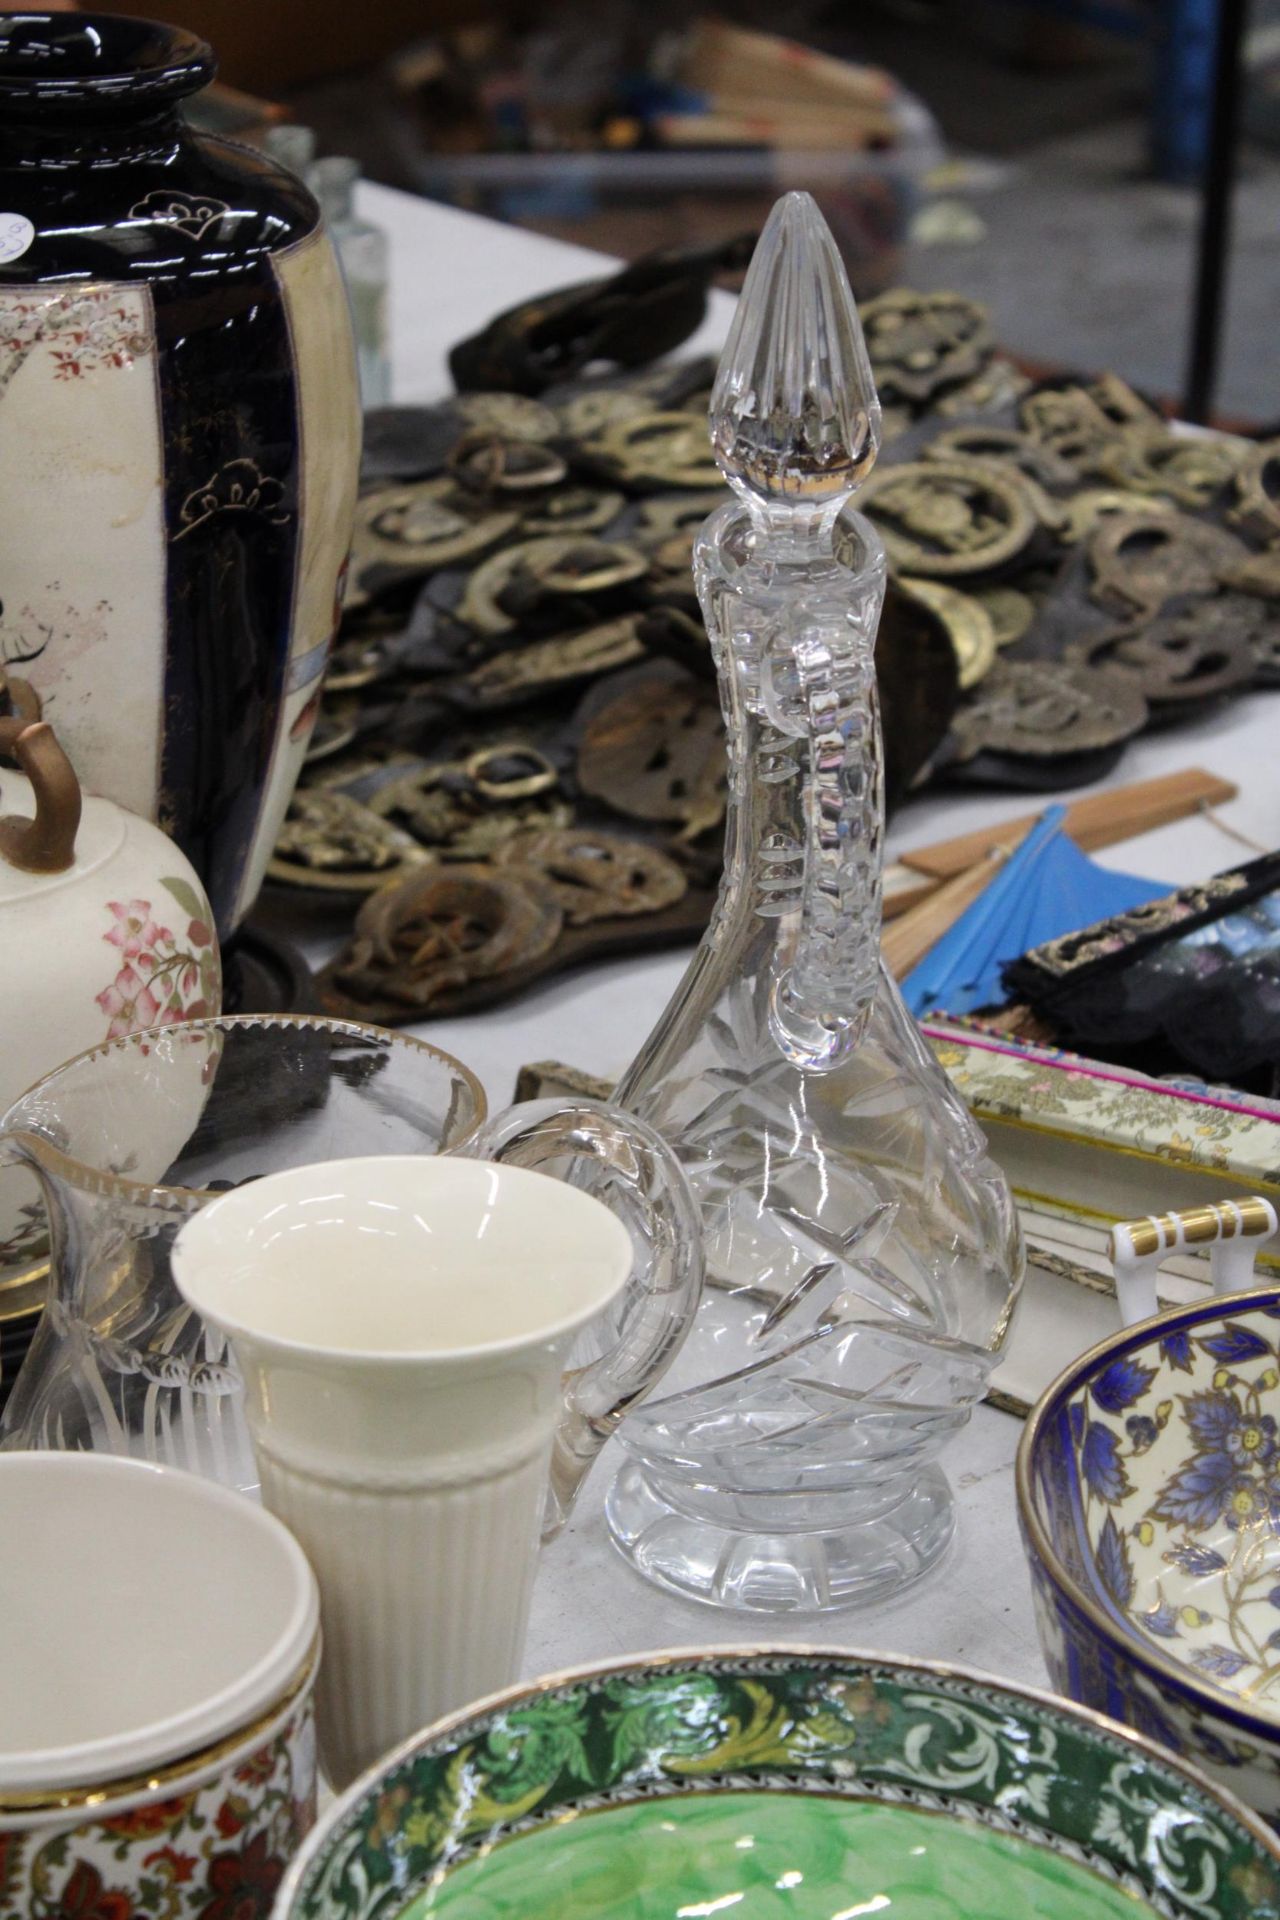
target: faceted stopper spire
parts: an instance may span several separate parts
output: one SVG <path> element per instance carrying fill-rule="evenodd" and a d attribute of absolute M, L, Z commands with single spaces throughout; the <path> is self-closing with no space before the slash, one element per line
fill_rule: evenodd
<path fill-rule="evenodd" d="M 801 504 L 824 509 L 823 518 L 855 489 L 874 463 L 880 440 L 880 409 L 860 324 L 842 260 L 824 218 L 810 194 L 792 191 L 775 204 L 753 256 L 715 381 L 710 406 L 711 442 L 724 476 L 749 505 Z"/>

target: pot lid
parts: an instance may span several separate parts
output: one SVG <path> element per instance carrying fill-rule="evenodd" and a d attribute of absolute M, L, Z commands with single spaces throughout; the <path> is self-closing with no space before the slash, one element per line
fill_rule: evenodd
<path fill-rule="evenodd" d="M 125 844 L 128 817 L 122 808 L 102 798 L 86 795 L 83 799 L 80 823 L 76 835 L 73 863 L 58 873 L 37 873 L 20 870 L 0 856 L 0 907 L 77 887 L 104 868 Z M 0 815 L 33 820 L 36 811 L 34 792 L 30 781 L 18 771 L 0 765 Z"/>
<path fill-rule="evenodd" d="M 13 1650 L 0 1672 L 0 1794 L 54 1792 L 90 1785 L 108 1794 L 120 1780 L 199 1753 L 273 1710 L 297 1681 L 316 1636 L 319 1606 L 315 1580 L 300 1547 L 279 1521 L 239 1493 L 177 1469 L 111 1455 L 49 1451 L 0 1455 L 1 1607 Z"/>

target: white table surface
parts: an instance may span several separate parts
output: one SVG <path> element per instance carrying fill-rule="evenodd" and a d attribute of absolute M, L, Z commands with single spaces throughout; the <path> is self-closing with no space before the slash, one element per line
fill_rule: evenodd
<path fill-rule="evenodd" d="M 609 1449 L 594 1470 L 566 1534 L 544 1552 L 535 1592 L 524 1671 L 530 1675 L 665 1647 L 742 1642 L 831 1645 L 959 1661 L 1011 1680 L 1044 1684 L 1013 1500 L 1012 1463 L 1021 1423 L 984 1405 L 944 1461 L 958 1495 L 957 1540 L 940 1566 L 907 1594 L 884 1605 L 799 1617 L 730 1614 L 668 1597 L 635 1576 L 611 1550 L 604 1536 L 601 1504 L 616 1462 Z M 367 183 L 359 207 L 391 234 L 393 392 L 397 402 L 427 400 L 449 392 L 446 350 L 507 305 L 602 270 L 602 256 Z M 687 963 L 688 951 L 595 965 L 538 986 L 515 1003 L 462 1019 L 431 1021 L 412 1029 L 464 1060 L 483 1081 L 494 1111 L 510 1101 L 516 1070 L 526 1062 L 553 1057 L 598 1075 L 620 1073 L 654 1023 Z M 1237 783 L 1240 798 L 1218 810 L 1219 818 L 1267 849 L 1280 842 L 1280 695 L 1253 694 L 1212 712 L 1192 726 L 1150 734 L 1129 749 L 1110 786 L 1196 765 Z M 1104 862 L 1177 885 L 1199 879 L 1250 855 L 1208 820 L 1198 818 L 1149 833 L 1095 856 Z M 913 800 L 897 814 L 887 837 L 889 858 L 915 845 L 996 823 L 1057 797 L 950 793 Z M 682 352 L 715 349 L 722 341 L 733 300 L 716 293 L 708 320 Z"/>

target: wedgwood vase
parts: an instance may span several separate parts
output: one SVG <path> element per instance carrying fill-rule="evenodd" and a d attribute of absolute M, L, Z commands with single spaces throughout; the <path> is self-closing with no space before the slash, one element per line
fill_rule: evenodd
<path fill-rule="evenodd" d="M 180 104 L 214 75 L 211 49 L 185 31 L 141 20 L 73 13 L 0 13 L 0 665 L 16 666 L 37 688 L 86 788 L 161 824 L 204 880 L 224 940 L 252 905 L 310 735 L 341 593 L 357 480 L 360 423 L 348 310 L 338 267 L 315 201 L 300 181 L 263 155 L 190 130 Z"/>
<path fill-rule="evenodd" d="M 618 1103 L 650 1122 L 676 1150 L 700 1204 L 708 1277 L 695 1328 L 659 1394 L 639 1409 L 620 1437 L 628 1461 L 608 1497 L 614 1541 L 641 1573 L 682 1595 L 749 1611 L 821 1610 L 890 1594 L 937 1561 L 954 1531 L 953 1500 L 937 1455 L 982 1395 L 1010 1322 L 1024 1263 L 1009 1187 L 919 1034 L 880 958 L 883 778 L 873 653 L 885 582 L 885 556 L 873 528 L 848 503 L 877 456 L 880 412 L 858 318 L 833 240 L 810 197 L 792 193 L 777 205 L 757 249 L 711 397 L 711 444 L 737 497 L 709 517 L 696 540 L 693 571 L 718 671 L 726 723 L 730 796 L 724 876 L 712 922 L 674 998 L 617 1090 Z"/>

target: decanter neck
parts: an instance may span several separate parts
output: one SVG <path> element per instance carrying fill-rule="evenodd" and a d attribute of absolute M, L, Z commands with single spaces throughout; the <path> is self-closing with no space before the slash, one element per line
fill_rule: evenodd
<path fill-rule="evenodd" d="M 812 500 L 754 496 L 745 488 L 735 484 L 734 491 L 744 511 L 740 537 L 748 539 L 759 557 L 758 562 L 791 565 L 808 565 L 830 559 L 837 536 L 837 524 L 848 503 L 848 495 Z"/>
<path fill-rule="evenodd" d="M 762 921 L 771 925 L 769 1026 L 779 1048 L 802 1069 L 827 1072 L 849 1057 L 865 1034 L 878 981 L 883 800 L 882 757 L 874 668 L 874 642 L 884 590 L 884 554 L 872 529 L 856 515 L 845 515 L 832 544 L 807 543 L 797 555 L 780 554 L 742 508 L 732 504 L 711 517 L 697 542 L 694 573 L 718 664 L 729 739 L 730 803 L 722 910 L 754 938 Z"/>

